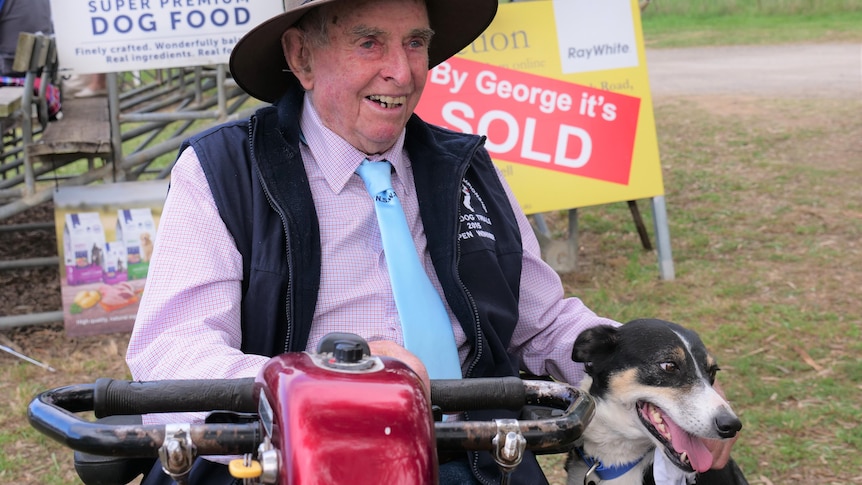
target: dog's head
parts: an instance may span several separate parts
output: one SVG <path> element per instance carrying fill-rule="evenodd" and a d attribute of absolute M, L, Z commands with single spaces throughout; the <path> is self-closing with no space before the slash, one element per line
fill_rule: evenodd
<path fill-rule="evenodd" d="M 597 398 L 598 405 L 617 405 L 624 414 L 621 418 L 639 422 L 652 439 L 679 468 L 686 471 L 706 471 L 712 466 L 712 457 L 700 438 L 721 439 L 732 438 L 741 428 L 742 424 L 729 405 L 713 387 L 718 366 L 696 333 L 674 323 L 653 319 L 642 319 L 633 321 L 619 327 L 602 326 L 589 329 L 581 333 L 574 344 L 572 356 L 574 361 L 584 363 L 587 374 L 591 377 L 589 393 Z"/>

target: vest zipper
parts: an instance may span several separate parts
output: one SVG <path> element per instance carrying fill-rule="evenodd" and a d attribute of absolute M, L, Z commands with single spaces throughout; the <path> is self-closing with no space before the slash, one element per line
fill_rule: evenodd
<path fill-rule="evenodd" d="M 467 366 L 464 377 L 470 379 L 475 368 L 483 353 L 482 346 L 483 338 L 481 330 L 480 317 L 478 311 L 477 305 L 469 290 L 461 279 L 458 269 L 461 256 L 461 245 L 458 236 L 458 228 L 456 224 L 456 233 L 453 235 L 456 242 L 456 247 L 455 276 L 459 285 L 466 296 L 473 314 L 473 322 L 475 329 L 476 340 L 475 345 L 476 352 L 472 359 Z M 487 481 L 478 468 L 479 452 L 473 451 L 468 453 L 470 457 L 470 464 L 474 477 L 481 483 L 488 485 L 493 485 L 493 482 Z M 485 137 L 482 137 L 481 141 L 477 144 L 469 154 L 467 159 L 468 161 L 458 175 L 459 182 L 463 181 L 472 159 L 479 147 L 484 143 Z M 460 191 L 457 193 L 455 207 L 460 209 Z M 464 416 L 467 421 L 471 421 L 469 412 L 464 412 Z"/>
<path fill-rule="evenodd" d="M 466 296 L 473 314 L 473 322 L 475 329 L 476 340 L 475 345 L 476 352 L 473 358 L 468 364 L 464 374 L 465 379 L 471 377 L 474 370 L 483 353 L 482 348 L 482 338 L 480 318 L 477 305 L 469 290 L 460 278 L 459 265 L 461 257 L 461 248 L 460 239 L 458 236 L 458 225 L 453 236 L 456 242 L 455 276 L 459 285 Z M 470 166 L 470 163 L 479 147 L 483 145 L 485 138 L 483 136 L 470 152 L 466 158 L 467 162 L 463 166 L 458 174 L 457 180 L 462 183 Z M 456 196 L 455 207 L 459 209 L 455 212 L 457 221 L 460 209 L 460 189 Z"/>
<path fill-rule="evenodd" d="M 292 299 L 293 273 L 290 243 L 287 218 L 280 206 L 276 204 L 268 186 L 258 167 L 258 178 L 267 200 L 270 206 L 280 217 L 283 227 L 285 235 L 286 261 L 288 269 L 288 280 L 285 298 L 285 314 L 287 327 L 285 337 L 283 352 L 286 353 L 290 351 L 292 336 Z M 256 130 L 257 120 L 257 116 L 252 116 L 249 125 L 249 150 L 253 159 L 257 158 L 255 153 L 254 134 Z"/>

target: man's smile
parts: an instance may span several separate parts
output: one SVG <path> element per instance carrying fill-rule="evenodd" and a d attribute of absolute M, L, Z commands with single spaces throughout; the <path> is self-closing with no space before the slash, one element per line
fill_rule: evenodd
<path fill-rule="evenodd" d="M 397 97 L 381 95 L 370 95 L 365 98 L 369 100 L 375 102 L 379 104 L 385 108 L 396 108 L 406 104 L 407 96 L 397 96 Z"/>

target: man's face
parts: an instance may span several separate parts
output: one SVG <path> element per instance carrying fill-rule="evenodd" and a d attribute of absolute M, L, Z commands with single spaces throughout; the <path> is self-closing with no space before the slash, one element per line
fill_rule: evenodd
<path fill-rule="evenodd" d="M 431 34 L 427 12 L 423 1 L 383 0 L 366 0 L 358 2 L 345 2 L 335 8 L 327 24 L 329 42 L 325 46 L 306 41 L 303 46 L 308 49 L 307 71 L 298 76 L 325 125 L 360 150 L 370 154 L 384 151 L 393 145 L 419 101 L 428 73 L 428 50 Z"/>

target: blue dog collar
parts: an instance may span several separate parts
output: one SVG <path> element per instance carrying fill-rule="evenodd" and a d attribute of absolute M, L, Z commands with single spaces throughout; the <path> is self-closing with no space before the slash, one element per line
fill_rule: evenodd
<path fill-rule="evenodd" d="M 587 473 L 595 473 L 600 480 L 611 480 L 620 477 L 635 467 L 643 460 L 643 456 L 634 461 L 620 465 L 612 466 L 606 466 L 591 456 L 586 455 L 582 447 L 577 447 L 575 450 L 591 471 Z"/>

